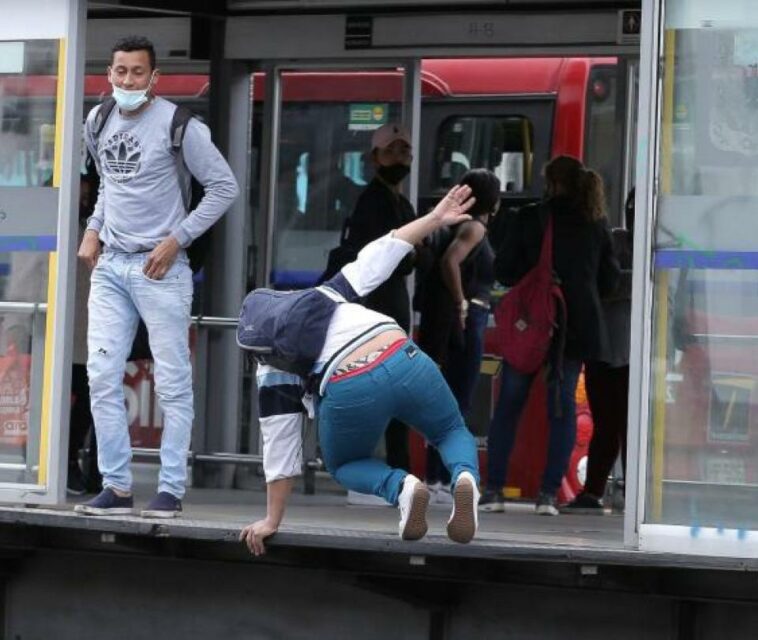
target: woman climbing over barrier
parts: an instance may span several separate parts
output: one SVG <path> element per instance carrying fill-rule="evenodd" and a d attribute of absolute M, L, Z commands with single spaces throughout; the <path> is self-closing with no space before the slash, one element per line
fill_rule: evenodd
<path fill-rule="evenodd" d="M 386 280 L 413 246 L 437 229 L 471 219 L 467 212 L 475 201 L 468 186 L 454 187 L 431 212 L 366 245 L 356 259 L 320 287 L 290 293 L 258 288 L 247 296 L 242 308 L 237 340 L 258 362 L 257 376 L 264 464 L 267 486 L 267 517 L 245 527 L 239 536 L 256 556 L 265 552 L 264 540 L 278 530 L 296 476 L 302 469 L 302 422 L 306 407 L 318 414 L 321 449 L 327 469 L 347 489 L 377 495 L 400 508 L 399 536 L 405 540 L 418 540 L 427 533 L 426 513 L 430 491 L 418 478 L 371 456 L 390 420 L 396 418 L 413 426 L 437 448 L 453 480 L 454 507 L 447 525 L 447 534 L 455 542 L 468 543 L 477 530 L 478 474 L 476 445 L 461 416 L 458 405 L 435 363 L 423 353 L 392 319 L 355 303 Z"/>

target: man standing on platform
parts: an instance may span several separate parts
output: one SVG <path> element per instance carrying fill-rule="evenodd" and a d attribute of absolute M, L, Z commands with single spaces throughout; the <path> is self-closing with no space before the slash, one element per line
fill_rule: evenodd
<path fill-rule="evenodd" d="M 176 105 L 153 94 L 158 75 L 153 44 L 143 37 L 129 37 L 115 43 L 108 72 L 116 107 L 106 111 L 107 99 L 89 113 L 85 130 L 86 143 L 102 178 L 94 211 L 77 254 L 93 269 L 89 302 L 88 355 L 87 365 L 98 448 L 98 464 L 103 477 L 103 491 L 91 501 L 77 506 L 75 511 L 89 515 L 131 514 L 133 508 L 130 441 L 122 386 L 126 362 L 140 318 L 146 325 L 155 366 L 156 391 L 164 416 L 158 493 L 141 514 L 146 517 L 174 517 L 179 514 L 185 488 L 193 412 L 192 374 L 188 338 L 193 285 L 186 249 L 224 214 L 238 194 L 238 185 L 228 165 L 211 140 L 208 128 L 193 117 L 186 123 L 179 151 L 173 138 Z M 204 187 L 204 195 L 193 211 L 188 209 L 191 176 Z"/>

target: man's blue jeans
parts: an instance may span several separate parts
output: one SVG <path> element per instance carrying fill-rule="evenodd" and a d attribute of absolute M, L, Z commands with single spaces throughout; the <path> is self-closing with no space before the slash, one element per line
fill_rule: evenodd
<path fill-rule="evenodd" d="M 396 418 L 417 430 L 440 451 L 444 463 L 455 480 L 462 471 L 470 471 L 478 483 L 479 476 L 475 441 L 465 425 L 456 401 L 435 363 L 409 339 L 400 349 L 368 370 L 348 378 L 330 382 L 319 404 L 319 438 L 326 467 L 339 483 L 349 489 L 382 497 L 395 506 L 407 471 L 390 467 L 383 461 L 371 457 L 391 418 Z"/>
<path fill-rule="evenodd" d="M 125 366 L 141 316 L 148 330 L 150 347 L 154 358 L 156 393 L 165 418 L 161 444 L 161 466 L 158 489 L 180 498 L 184 495 L 187 471 L 187 461 L 193 417 L 193 391 L 188 335 L 193 288 L 191 271 L 186 256 L 182 251 L 162 280 L 151 280 L 144 275 L 143 269 L 148 253 L 130 254 L 109 252 L 102 254 L 92 274 L 89 302 L 88 347 L 88 371 L 92 409 L 98 444 L 98 464 L 103 477 L 103 486 L 125 491 L 131 491 L 132 477 L 130 469 L 131 449 L 123 389 Z"/>
<path fill-rule="evenodd" d="M 549 439 L 546 466 L 542 476 L 541 492 L 553 495 L 557 493 L 569 462 L 576 438 L 576 415 L 575 394 L 581 367 L 581 361 L 565 359 L 563 365 L 563 380 L 559 383 L 555 376 L 549 381 L 547 392 L 549 428 Z M 488 470 L 487 489 L 498 491 L 505 485 L 508 464 L 515 440 L 517 429 L 535 374 L 520 374 L 503 361 L 499 396 L 490 426 L 488 437 Z"/>

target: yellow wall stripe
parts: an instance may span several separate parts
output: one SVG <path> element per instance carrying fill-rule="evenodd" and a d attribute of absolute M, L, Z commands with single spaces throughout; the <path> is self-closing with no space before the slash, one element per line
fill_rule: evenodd
<path fill-rule="evenodd" d="M 41 422 L 40 435 L 40 455 L 38 484 L 46 485 L 48 478 L 48 459 L 51 422 L 51 411 L 53 386 L 52 375 L 53 351 L 53 333 L 55 321 L 55 298 L 57 279 L 58 253 L 53 251 L 49 254 L 48 277 L 48 288 L 47 297 L 48 303 L 45 327 L 45 341 L 43 377 Z"/>
<path fill-rule="evenodd" d="M 656 275 L 655 326 L 655 342 L 653 366 L 654 383 L 653 392 L 652 466 L 652 515 L 655 522 L 660 522 L 662 516 L 663 500 L 663 485 L 665 442 L 667 352 L 668 313 L 669 272 L 660 270 Z"/>
<path fill-rule="evenodd" d="M 53 394 L 52 370 L 53 366 L 55 311 L 55 300 L 58 278 L 57 270 L 58 260 L 58 252 L 50 252 L 49 259 L 47 299 L 47 310 L 45 328 L 45 343 L 43 373 L 41 422 L 40 429 L 39 466 L 38 483 L 45 486 L 48 481 L 48 462 L 50 446 L 50 437 L 52 417 L 51 413 Z M 56 103 L 53 178 L 53 187 L 60 187 L 62 163 L 66 58 L 66 39 L 59 39 Z M 59 208 L 58 218 L 62 213 Z"/>
<path fill-rule="evenodd" d="M 669 272 L 661 270 L 657 272 L 654 283 L 655 289 L 655 339 L 653 357 L 652 439 L 651 455 L 652 459 L 651 474 L 651 516 L 656 523 L 661 521 L 663 507 L 663 489 L 666 419 L 666 387 L 668 336 L 668 308 Z M 668 29 L 664 35 L 664 66 L 660 161 L 661 195 L 668 195 L 672 192 L 673 156 L 673 128 L 674 124 L 676 32 Z"/>
<path fill-rule="evenodd" d="M 663 95 L 661 138 L 661 193 L 667 195 L 671 193 L 672 188 L 673 138 L 674 118 L 675 108 L 674 104 L 675 98 L 674 81 L 675 77 L 676 31 L 669 29 L 664 33 L 664 62 Z"/>

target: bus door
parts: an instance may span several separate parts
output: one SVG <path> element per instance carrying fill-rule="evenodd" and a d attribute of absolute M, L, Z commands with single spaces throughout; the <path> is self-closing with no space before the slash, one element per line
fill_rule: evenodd
<path fill-rule="evenodd" d="M 32 1 L 4 8 L 4 19 L 0 25 L 0 501 L 40 504 L 62 502 L 65 492 L 66 427 L 70 408 L 70 344 L 73 292 L 75 229 L 78 206 L 74 195 L 81 165 L 79 154 L 83 57 L 82 36 L 85 8 L 75 1 L 55 3 Z"/>
<path fill-rule="evenodd" d="M 310 67 L 293 69 L 278 69 L 273 80 L 278 86 L 276 101 L 277 117 L 272 125 L 274 138 L 269 154 L 271 173 L 266 191 L 268 228 L 265 267 L 258 285 L 270 285 L 276 288 L 301 288 L 313 285 L 325 268 L 328 253 L 338 242 L 343 221 L 350 215 L 359 195 L 373 176 L 370 142 L 373 131 L 388 122 L 399 122 L 402 118 L 404 83 L 404 70 L 398 66 L 329 69 Z"/>
<path fill-rule="evenodd" d="M 411 74 L 403 63 L 369 61 L 357 66 L 334 66 L 315 63 L 293 66 L 267 65 L 265 73 L 254 73 L 250 177 L 253 239 L 248 251 L 247 287 L 268 286 L 279 289 L 298 289 L 314 285 L 326 267 L 328 252 L 338 244 L 343 223 L 350 215 L 361 192 L 373 178 L 374 168 L 371 158 L 371 138 L 374 131 L 385 123 L 405 121 L 406 127 L 412 129 L 405 107 Z M 248 450 L 259 451 L 256 408 L 253 404 L 249 418 L 242 416 Z M 315 454 L 315 440 L 306 443 L 305 459 Z"/>

